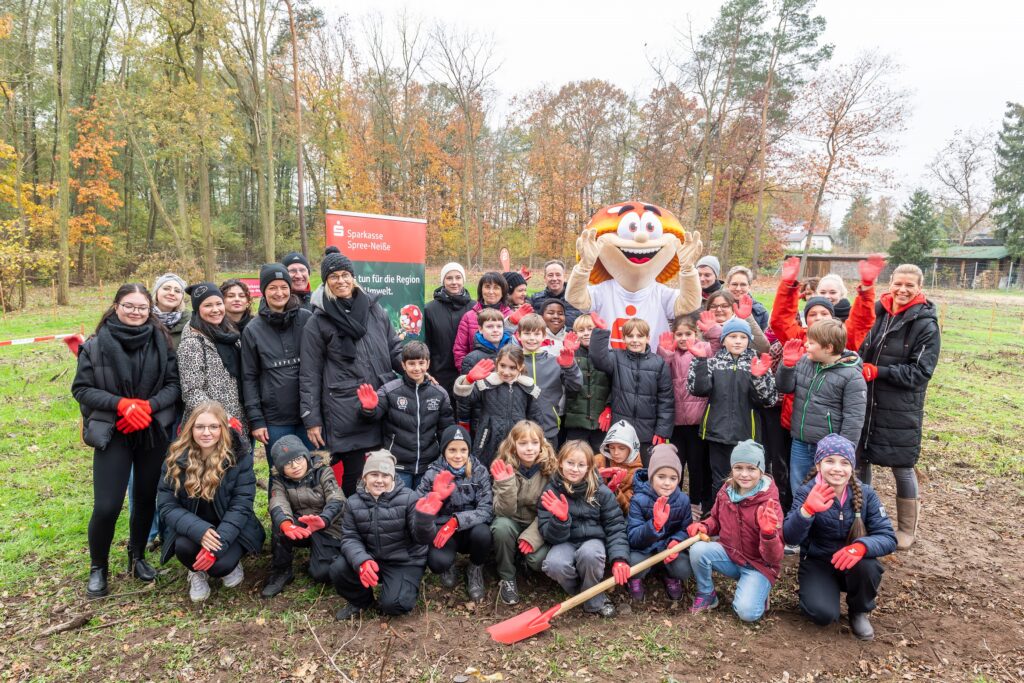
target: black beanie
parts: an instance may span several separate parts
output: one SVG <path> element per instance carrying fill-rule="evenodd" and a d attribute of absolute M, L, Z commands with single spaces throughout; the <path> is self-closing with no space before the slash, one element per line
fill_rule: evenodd
<path fill-rule="evenodd" d="M 443 456 L 449 444 L 454 441 L 464 441 L 471 452 L 472 448 L 472 442 L 468 431 L 463 427 L 456 424 L 448 426 L 443 432 L 440 441 L 440 445 L 441 455 Z"/>
<path fill-rule="evenodd" d="M 308 271 L 310 269 L 310 265 L 307 259 L 299 252 L 290 252 L 281 259 L 281 263 L 286 268 L 290 265 L 297 263 L 304 265 Z"/>
<path fill-rule="evenodd" d="M 333 246 L 329 246 L 325 251 L 325 256 L 320 265 L 321 275 L 322 282 L 326 282 L 330 274 L 339 271 L 346 271 L 354 274 L 353 265 L 351 259 L 343 255 L 337 247 Z"/>
<path fill-rule="evenodd" d="M 821 306 L 825 308 L 829 311 L 831 317 L 836 318 L 835 309 L 831 301 L 824 297 L 818 296 L 813 296 L 807 300 L 803 310 L 805 315 L 813 306 Z"/>
<path fill-rule="evenodd" d="M 297 436 L 291 435 L 285 435 L 276 441 L 271 451 L 271 455 L 274 466 L 279 472 L 283 474 L 284 467 L 294 459 L 301 457 L 309 457 L 309 451 L 303 443 Z"/>
<path fill-rule="evenodd" d="M 510 271 L 502 274 L 508 285 L 508 290 L 510 293 L 518 286 L 527 284 L 527 282 L 521 274 L 517 272 Z"/>
<path fill-rule="evenodd" d="M 266 288 L 273 282 L 277 280 L 281 280 L 288 284 L 289 290 L 291 289 L 291 281 L 285 266 L 280 263 L 271 263 L 263 265 L 260 269 L 259 275 L 260 285 L 259 285 L 261 293 L 265 295 Z"/>
<path fill-rule="evenodd" d="M 189 286 L 184 290 L 191 298 L 192 311 L 198 311 L 200 306 L 204 300 L 212 296 L 215 296 L 223 300 L 223 295 L 218 286 L 210 282 L 201 282 Z"/>

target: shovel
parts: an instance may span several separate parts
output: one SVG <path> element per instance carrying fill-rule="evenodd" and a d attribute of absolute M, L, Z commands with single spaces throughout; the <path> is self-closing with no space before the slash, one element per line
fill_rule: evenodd
<path fill-rule="evenodd" d="M 551 619 L 614 587 L 616 582 L 613 576 L 550 608 L 543 613 L 536 607 L 485 629 L 495 641 L 506 644 L 512 644 L 547 630 L 550 626 Z M 669 557 L 685 550 L 698 541 L 709 541 L 709 537 L 703 534 L 699 534 L 649 557 L 630 568 L 630 577 L 656 565 Z"/>

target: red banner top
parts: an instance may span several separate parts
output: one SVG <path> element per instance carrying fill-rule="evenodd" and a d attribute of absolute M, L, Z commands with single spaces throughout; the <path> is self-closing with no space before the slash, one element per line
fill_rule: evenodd
<path fill-rule="evenodd" d="M 421 219 L 329 210 L 326 215 L 326 243 L 338 247 L 344 255 L 355 261 L 402 263 L 425 263 L 426 221 Z"/>

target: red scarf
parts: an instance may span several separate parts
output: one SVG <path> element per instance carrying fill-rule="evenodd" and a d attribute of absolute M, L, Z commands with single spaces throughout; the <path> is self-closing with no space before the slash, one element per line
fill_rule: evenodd
<path fill-rule="evenodd" d="M 919 293 L 909 302 L 898 311 L 894 309 L 895 304 L 893 295 L 890 293 L 885 293 L 880 297 L 880 301 L 884 309 L 892 316 L 894 316 L 903 311 L 917 304 L 924 304 L 927 300 L 923 293 Z"/>

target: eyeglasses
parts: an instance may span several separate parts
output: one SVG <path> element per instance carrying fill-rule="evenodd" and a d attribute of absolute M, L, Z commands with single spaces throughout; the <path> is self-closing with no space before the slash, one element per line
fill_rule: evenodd
<path fill-rule="evenodd" d="M 328 276 L 328 281 L 330 282 L 337 281 L 350 282 L 354 280 L 354 276 L 346 271 L 336 271 Z"/>
<path fill-rule="evenodd" d="M 120 303 L 119 305 L 121 309 L 127 313 L 134 313 L 147 314 L 150 310 L 150 306 L 146 305 L 136 306 L 136 305 Z"/>
<path fill-rule="evenodd" d="M 709 306 L 709 310 L 731 310 L 731 305 L 727 303 L 721 304 L 714 304 Z"/>
<path fill-rule="evenodd" d="M 196 424 L 193 428 L 195 431 L 202 432 L 217 432 L 221 430 L 221 424 L 203 425 Z"/>

